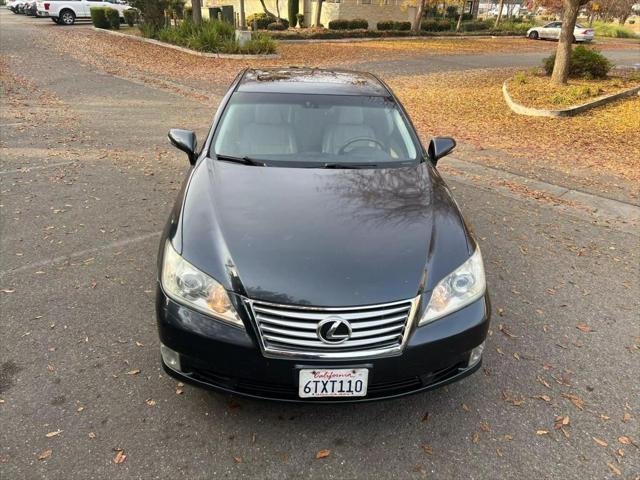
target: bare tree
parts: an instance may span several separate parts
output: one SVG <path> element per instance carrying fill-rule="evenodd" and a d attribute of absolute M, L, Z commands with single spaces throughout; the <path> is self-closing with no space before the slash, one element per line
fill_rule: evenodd
<path fill-rule="evenodd" d="M 192 15 L 193 21 L 196 25 L 200 25 L 202 22 L 202 14 L 201 10 L 202 4 L 201 0 L 192 0 Z"/>
<path fill-rule="evenodd" d="M 504 0 L 500 0 L 498 8 L 498 14 L 495 22 L 494 27 L 497 27 L 500 23 L 502 17 L 502 13 L 504 5 Z"/>
<path fill-rule="evenodd" d="M 422 18 L 424 14 L 425 6 L 427 0 L 417 0 L 416 9 L 416 14 L 412 25 L 412 29 L 415 33 L 420 32 Z"/>
<path fill-rule="evenodd" d="M 318 0 L 317 3 L 317 8 L 316 12 L 314 25 L 318 28 L 321 24 L 321 12 L 322 8 L 323 0 Z"/>
<path fill-rule="evenodd" d="M 562 25 L 560 37 L 556 53 L 551 82 L 560 85 L 566 84 L 569 74 L 572 45 L 574 41 L 574 30 L 577 18 L 580 8 L 588 2 L 588 0 L 564 0 Z"/>

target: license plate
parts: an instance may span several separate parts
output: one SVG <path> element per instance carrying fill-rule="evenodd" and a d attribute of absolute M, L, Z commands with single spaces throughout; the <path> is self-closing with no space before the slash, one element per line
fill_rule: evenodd
<path fill-rule="evenodd" d="M 365 396 L 367 392 L 368 376 L 368 369 L 364 368 L 356 368 L 352 369 L 301 369 L 299 372 L 299 396 L 302 398 L 335 397 L 361 397 Z"/>

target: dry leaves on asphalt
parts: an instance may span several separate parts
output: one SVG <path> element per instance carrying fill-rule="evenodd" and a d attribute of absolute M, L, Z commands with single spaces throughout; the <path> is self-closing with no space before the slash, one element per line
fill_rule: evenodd
<path fill-rule="evenodd" d="M 329 449 L 324 449 L 317 452 L 315 457 L 316 459 L 320 459 L 325 458 L 330 456 L 331 452 Z"/>
<path fill-rule="evenodd" d="M 120 464 L 124 462 L 126 460 L 127 456 L 128 455 L 124 454 L 124 450 L 117 448 L 112 449 L 116 452 L 116 454 L 112 460 L 114 464 Z"/>
<path fill-rule="evenodd" d="M 594 331 L 587 325 L 582 323 L 577 325 L 576 328 L 585 333 L 590 333 Z"/>
<path fill-rule="evenodd" d="M 59 435 L 64 431 L 59 429 L 58 430 L 49 432 L 45 435 L 47 438 L 51 438 Z"/>
<path fill-rule="evenodd" d="M 39 454 L 37 459 L 41 461 L 46 460 L 51 457 L 52 453 L 52 449 L 47 449 Z"/>

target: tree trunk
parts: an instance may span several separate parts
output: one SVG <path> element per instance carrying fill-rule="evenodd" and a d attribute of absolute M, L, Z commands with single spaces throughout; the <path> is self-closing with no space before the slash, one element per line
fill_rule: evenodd
<path fill-rule="evenodd" d="M 555 61 L 552 75 L 551 82 L 558 85 L 563 85 L 567 83 L 569 73 L 572 44 L 574 40 L 574 29 L 580 6 L 580 0 L 564 0 L 564 9 L 562 21 L 562 27 L 559 41 L 556 53 Z"/>
<path fill-rule="evenodd" d="M 593 26 L 594 16 L 595 15 L 592 11 L 589 17 L 589 27 L 591 28 Z"/>
<path fill-rule="evenodd" d="M 279 0 L 275 0 L 276 10 L 277 19 L 276 21 L 277 23 L 281 23 L 281 18 L 279 6 Z"/>
<path fill-rule="evenodd" d="M 275 17 L 275 15 L 267 9 L 266 5 L 264 0 L 259 0 L 263 9 L 264 13 L 268 15 L 268 16 Z"/>
<path fill-rule="evenodd" d="M 464 4 L 463 2 L 460 13 L 459 11 L 459 14 L 457 22 L 455 31 L 458 32 L 459 32 L 461 24 L 463 13 L 464 15 Z"/>
<path fill-rule="evenodd" d="M 192 0 L 192 15 L 193 21 L 196 25 L 200 25 L 202 22 L 201 1 L 202 0 Z"/>
<path fill-rule="evenodd" d="M 239 1 L 240 13 L 240 22 L 239 29 L 242 30 L 247 30 L 246 20 L 245 7 L 245 0 L 241 0 Z"/>
<path fill-rule="evenodd" d="M 318 0 L 317 4 L 317 8 L 316 12 L 314 26 L 319 27 L 321 23 L 321 13 L 323 0 Z"/>
<path fill-rule="evenodd" d="M 500 23 L 502 17 L 502 13 L 504 5 L 504 0 L 500 0 L 498 8 L 498 14 L 495 22 L 494 27 L 498 27 L 498 26 Z"/>
<path fill-rule="evenodd" d="M 418 0 L 417 5 L 417 9 L 415 17 L 413 21 L 412 28 L 413 32 L 419 33 L 421 28 L 421 24 L 422 18 L 424 14 L 425 4 L 426 0 Z"/>

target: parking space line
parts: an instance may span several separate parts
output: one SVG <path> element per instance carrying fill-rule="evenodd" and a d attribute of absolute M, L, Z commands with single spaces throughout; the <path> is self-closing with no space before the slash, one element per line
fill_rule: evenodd
<path fill-rule="evenodd" d="M 62 263 L 94 253 L 126 246 L 160 236 L 161 232 L 158 231 L 123 240 L 119 240 L 102 246 L 81 250 L 69 255 L 60 256 L 25 265 L 14 269 L 0 271 L 0 278 L 8 274 L 12 274 L 19 273 L 33 269 L 40 268 L 55 264 Z"/>

